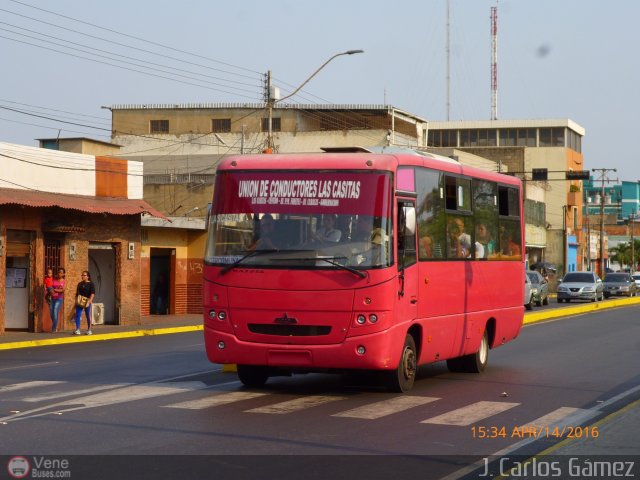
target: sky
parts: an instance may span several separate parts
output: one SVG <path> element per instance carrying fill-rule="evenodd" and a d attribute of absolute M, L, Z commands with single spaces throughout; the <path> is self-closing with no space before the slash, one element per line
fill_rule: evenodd
<path fill-rule="evenodd" d="M 127 104 L 262 103 L 265 73 L 270 71 L 283 96 L 293 91 L 334 54 L 360 48 L 364 53 L 334 58 L 290 101 L 307 104 L 389 104 L 431 121 L 491 119 L 491 59 L 490 8 L 498 6 L 498 119 L 506 120 L 569 118 L 586 129 L 583 145 L 585 168 L 617 168 L 610 178 L 627 181 L 639 181 L 636 119 L 640 108 L 640 56 L 635 50 L 640 44 L 640 3 L 636 0 L 493 0 L 269 0 L 187 0 L 179 3 L 160 0 L 55 0 L 0 0 L 0 141 L 36 146 L 38 138 L 87 136 L 108 142 L 111 116 L 107 106 Z"/>

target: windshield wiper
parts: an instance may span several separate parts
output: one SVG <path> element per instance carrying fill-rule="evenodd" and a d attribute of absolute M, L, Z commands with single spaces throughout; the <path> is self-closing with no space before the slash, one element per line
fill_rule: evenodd
<path fill-rule="evenodd" d="M 231 264 L 226 266 L 221 269 L 220 274 L 223 275 L 237 266 L 243 263 L 247 259 L 254 256 L 259 254 L 273 252 L 277 250 L 271 249 L 267 249 L 265 250 L 256 250 L 249 252 Z"/>
<path fill-rule="evenodd" d="M 339 263 L 335 260 L 346 260 L 348 257 L 340 256 L 318 256 L 316 257 L 307 257 L 285 258 L 278 259 L 277 261 L 308 261 L 321 260 L 340 268 L 350 272 L 362 278 L 366 278 L 366 274 L 360 271 L 345 265 Z"/>
<path fill-rule="evenodd" d="M 322 260 L 330 264 L 338 267 L 348 271 L 362 278 L 366 278 L 366 274 L 360 271 L 345 265 L 339 263 L 334 260 L 344 259 L 346 261 L 347 257 L 342 256 L 340 257 L 316 257 L 317 260 Z"/>

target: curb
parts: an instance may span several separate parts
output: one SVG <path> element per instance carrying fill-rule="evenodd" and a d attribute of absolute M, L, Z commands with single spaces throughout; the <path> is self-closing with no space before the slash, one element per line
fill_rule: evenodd
<path fill-rule="evenodd" d="M 169 334 L 199 331 L 203 331 L 203 325 L 194 325 L 192 326 L 186 326 L 146 329 L 142 329 L 131 331 L 110 333 L 78 336 L 71 336 L 59 338 L 54 338 L 42 340 L 34 340 L 15 342 L 0 344 L 0 350 L 6 350 L 42 346 L 60 345 L 65 344 L 90 342 L 137 337 Z"/>
<path fill-rule="evenodd" d="M 558 318 L 568 316 L 576 315 L 594 311 L 631 305 L 640 304 L 640 297 L 633 297 L 629 298 L 612 300 L 610 299 L 604 302 L 594 302 L 553 310 L 547 310 L 540 312 L 525 313 L 523 325 L 525 325 Z"/>

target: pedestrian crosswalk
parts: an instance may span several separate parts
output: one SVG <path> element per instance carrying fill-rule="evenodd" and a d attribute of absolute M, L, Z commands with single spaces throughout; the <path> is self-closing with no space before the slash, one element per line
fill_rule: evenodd
<path fill-rule="evenodd" d="M 50 381 L 32 381 L 0 386 L 0 393 L 11 394 L 12 400 L 0 399 L 6 405 L 7 401 L 47 404 L 32 409 L 33 415 L 29 415 L 29 411 L 20 412 L 0 419 L 4 422 L 41 416 L 49 410 L 53 411 L 72 411 L 81 408 L 95 408 L 132 401 L 154 400 L 154 408 L 168 408 L 177 411 L 190 411 L 209 410 L 232 405 L 237 414 L 266 415 L 290 415 L 327 406 L 326 415 L 333 418 L 366 421 L 373 421 L 403 413 L 413 415 L 417 424 L 457 427 L 467 427 L 489 419 L 510 410 L 523 406 L 521 402 L 494 401 L 482 400 L 462 405 L 457 401 L 455 408 L 448 408 L 444 398 L 406 394 L 402 395 L 358 394 L 341 395 L 337 393 L 296 395 L 281 391 L 268 391 L 231 390 L 231 386 L 208 386 L 200 382 L 171 382 L 134 385 L 97 385 L 76 389 L 64 382 Z M 521 422 L 521 428 L 559 425 L 571 418 L 583 417 L 591 412 L 572 407 L 562 406 L 537 418 Z M 189 399 L 177 399 L 182 395 L 189 395 Z M 48 392 L 40 391 L 47 388 L 55 390 Z M 180 401 L 166 402 L 170 398 Z"/>
<path fill-rule="evenodd" d="M 310 395 L 283 402 L 276 403 L 271 405 L 249 409 L 245 412 L 252 413 L 279 414 L 285 414 L 303 410 L 328 403 L 340 400 L 344 400 L 347 397 L 333 396 L 328 396 Z"/>
<path fill-rule="evenodd" d="M 165 407 L 181 409 L 197 410 L 230 404 L 241 401 L 257 398 L 268 395 L 268 393 L 239 391 L 240 392 L 231 392 L 224 394 L 213 395 L 200 399 L 188 401 L 167 405 Z"/>
<path fill-rule="evenodd" d="M 439 400 L 439 398 L 431 397 L 423 397 L 404 395 L 385 400 L 372 403 L 359 407 L 345 411 L 333 414 L 334 417 L 341 417 L 365 419 L 371 420 L 381 418 L 391 414 L 397 413 L 432 402 Z"/>
<path fill-rule="evenodd" d="M 468 426 L 484 419 L 520 405 L 520 403 L 506 402 L 481 401 L 470 405 L 465 406 L 435 417 L 424 420 L 420 423 L 460 426 Z"/>

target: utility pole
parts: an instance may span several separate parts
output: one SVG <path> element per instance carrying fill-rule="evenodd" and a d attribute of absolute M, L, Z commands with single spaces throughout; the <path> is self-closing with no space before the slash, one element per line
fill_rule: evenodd
<path fill-rule="evenodd" d="M 630 235 L 631 243 L 631 272 L 632 274 L 635 270 L 636 266 L 635 259 L 634 234 L 634 229 L 635 211 L 632 211 L 630 215 L 630 219 L 631 231 Z"/>
<path fill-rule="evenodd" d="M 617 172 L 617 169 L 613 168 L 592 168 L 592 172 L 600 172 L 600 178 L 595 180 L 601 182 L 600 209 L 600 272 L 600 276 L 604 276 L 605 270 L 604 245 L 604 213 L 605 191 L 605 183 L 615 181 L 607 177 L 608 172 Z"/>
<path fill-rule="evenodd" d="M 587 259 L 588 271 L 592 271 L 591 262 L 591 236 L 590 227 L 589 206 L 589 202 L 587 201 L 586 211 L 587 231 Z"/>
<path fill-rule="evenodd" d="M 272 91 L 272 87 L 271 83 L 272 77 L 270 69 L 267 73 L 266 86 L 266 100 L 268 112 L 268 134 L 267 141 L 266 152 L 271 153 L 273 152 L 273 146 L 272 123 L 272 118 L 273 106 L 276 100 L 275 96 Z"/>

